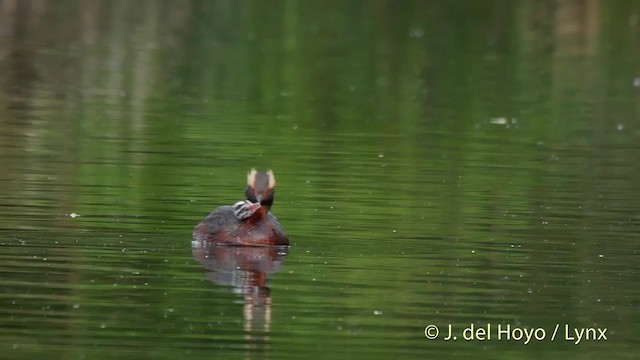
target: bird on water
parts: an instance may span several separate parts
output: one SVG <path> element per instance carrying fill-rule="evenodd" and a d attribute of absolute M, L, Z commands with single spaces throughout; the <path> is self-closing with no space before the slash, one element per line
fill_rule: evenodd
<path fill-rule="evenodd" d="M 201 222 L 193 230 L 193 240 L 219 244 L 253 246 L 289 245 L 289 240 L 277 219 L 270 211 L 274 201 L 275 187 L 275 178 L 272 171 L 258 171 L 252 168 L 247 175 L 247 185 L 245 189 L 246 200 L 240 201 L 231 206 L 221 206 L 214 210 Z"/>

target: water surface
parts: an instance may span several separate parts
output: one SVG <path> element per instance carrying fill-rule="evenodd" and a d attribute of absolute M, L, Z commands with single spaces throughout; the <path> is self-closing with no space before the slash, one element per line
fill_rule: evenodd
<path fill-rule="evenodd" d="M 6 358 L 311 358 L 384 359 L 395 358 L 635 358 L 640 330 L 639 249 L 640 232 L 640 47 L 638 43 L 640 7 L 634 2 L 541 3 L 536 1 L 465 3 L 456 2 L 260 1 L 175 2 L 25 1 L 0 1 L 0 246 L 0 349 Z M 292 240 L 289 249 L 214 248 L 191 243 L 191 229 L 212 209 L 241 199 L 249 167 L 273 168 L 277 179 L 275 213 Z M 544 332 L 543 340 L 497 339 L 497 326 Z M 473 327 L 492 331 L 491 339 L 463 340 L 463 329 Z M 593 329 L 594 340 L 567 340 L 564 329 Z M 427 325 L 436 325 L 441 333 L 433 341 L 424 337 Z M 459 339 L 444 341 L 450 324 Z M 598 336 L 606 328 L 606 341 Z"/>

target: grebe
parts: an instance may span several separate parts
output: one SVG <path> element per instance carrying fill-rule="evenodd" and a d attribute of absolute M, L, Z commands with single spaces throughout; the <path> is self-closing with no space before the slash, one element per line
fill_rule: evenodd
<path fill-rule="evenodd" d="M 200 223 L 193 230 L 193 240 L 222 244 L 253 246 L 280 245 L 288 245 L 289 241 L 277 219 L 270 211 L 274 198 L 275 178 L 271 170 L 265 172 L 251 169 L 247 176 L 247 186 L 245 190 L 246 200 L 238 202 L 231 206 L 222 206 L 214 210 Z"/>

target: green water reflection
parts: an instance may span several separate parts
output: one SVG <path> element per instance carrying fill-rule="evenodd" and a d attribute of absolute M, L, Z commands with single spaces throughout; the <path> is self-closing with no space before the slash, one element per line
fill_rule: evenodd
<path fill-rule="evenodd" d="M 640 3 L 632 1 L 551 2 L 547 1 L 169 1 L 0 1 L 0 245 L 0 347 L 8 358 L 169 358 L 221 356 L 225 358 L 499 358 L 633 358 L 639 332 L 638 258 L 640 231 Z M 251 167 L 273 168 L 278 179 L 275 212 L 293 242 L 288 254 L 204 254 L 190 244 L 191 229 L 215 206 L 233 203 L 243 195 L 245 172 Z M 545 329 L 548 338 L 556 325 L 607 329 L 608 340 L 573 345 L 570 341 L 462 341 L 426 340 L 423 331 L 428 324 L 458 328 L 488 324 Z M 270 269 L 214 272 L 219 264 L 254 264 L 261 257 Z M 241 279 L 259 283 L 254 306 Z"/>

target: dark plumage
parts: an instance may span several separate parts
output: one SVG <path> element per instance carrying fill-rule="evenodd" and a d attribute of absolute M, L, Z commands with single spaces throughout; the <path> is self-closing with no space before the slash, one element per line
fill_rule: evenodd
<path fill-rule="evenodd" d="M 269 210 L 273 203 L 275 179 L 271 171 L 259 172 L 253 169 L 249 173 L 247 179 L 247 187 L 244 192 L 248 200 L 236 203 L 232 206 L 221 206 L 209 214 L 193 231 L 193 240 L 204 241 L 224 244 L 247 245 L 288 245 L 289 241 L 277 219 Z"/>

